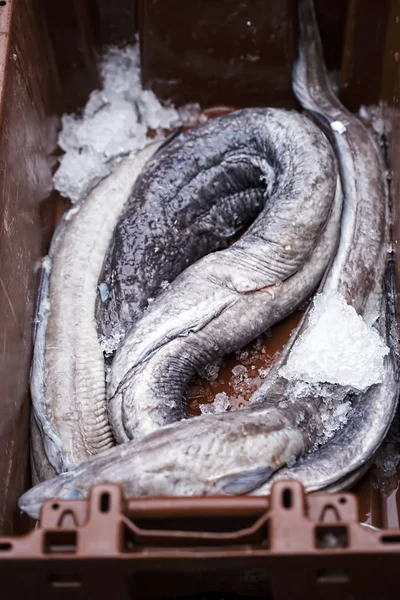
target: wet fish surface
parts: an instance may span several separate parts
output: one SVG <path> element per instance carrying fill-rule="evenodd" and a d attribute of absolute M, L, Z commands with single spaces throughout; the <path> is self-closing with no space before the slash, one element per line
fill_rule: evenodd
<path fill-rule="evenodd" d="M 48 256 L 44 261 L 40 288 L 31 377 L 31 394 L 35 421 L 39 431 L 34 426 L 32 438 L 34 472 L 38 478 L 65 471 L 92 455 L 113 445 L 114 441 L 106 414 L 104 358 L 97 335 L 94 312 L 97 283 L 109 241 L 121 210 L 142 167 L 160 145 L 156 142 L 131 158 L 126 158 L 115 168 L 113 173 L 96 187 L 81 204 L 68 211 L 62 219 L 53 237 Z"/>
<path fill-rule="evenodd" d="M 294 112 L 277 109 L 246 109 L 212 121 L 212 127 L 228 132 L 227 123 L 234 125 L 233 130 L 238 131 L 238 123 L 242 124 L 240 137 L 248 152 L 265 160 L 264 175 L 267 181 L 268 196 L 263 210 L 242 237 L 229 248 L 206 256 L 187 269 L 159 296 L 146 313 L 133 327 L 118 350 L 112 363 L 108 405 L 110 422 L 118 443 L 142 437 L 162 426 L 186 416 L 184 400 L 190 380 L 198 368 L 245 345 L 275 323 L 297 308 L 315 289 L 334 254 L 338 233 L 341 192 L 335 159 L 328 139 L 310 119 Z M 326 252 L 317 254 L 320 260 L 303 278 L 297 276 L 313 252 L 327 226 L 334 205 L 335 222 L 329 229 L 332 237 L 327 241 Z M 287 287 L 281 287 L 282 283 L 291 280 Z"/>
<path fill-rule="evenodd" d="M 175 137 L 147 164 L 136 183 L 115 229 L 99 281 L 103 294 L 98 295 L 96 301 L 96 318 L 99 334 L 110 355 L 117 348 L 118 343 L 141 316 L 148 305 L 149 298 L 154 300 L 166 285 L 177 277 L 185 268 L 210 252 L 226 247 L 242 228 L 250 224 L 264 207 L 270 170 L 269 156 L 257 129 L 257 112 L 237 111 L 225 118 L 209 121 Z"/>

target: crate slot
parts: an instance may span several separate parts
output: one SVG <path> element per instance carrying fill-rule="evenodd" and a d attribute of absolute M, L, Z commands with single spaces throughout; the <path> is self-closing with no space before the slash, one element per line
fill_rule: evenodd
<path fill-rule="evenodd" d="M 56 553 L 67 554 L 75 553 L 77 549 L 77 531 L 66 531 L 60 530 L 58 531 L 46 531 L 44 539 L 44 552 L 50 554 Z"/>
<path fill-rule="evenodd" d="M 318 583 L 325 583 L 329 584 L 338 583 L 349 583 L 350 579 L 349 575 L 345 570 L 337 569 L 318 569 L 316 572 L 316 578 Z"/>
<path fill-rule="evenodd" d="M 110 501 L 110 494 L 107 492 L 105 492 L 101 494 L 100 499 L 99 506 L 100 504 L 100 512 L 103 513 L 108 513 L 110 509 L 111 502 Z"/>
<path fill-rule="evenodd" d="M 58 573 L 56 574 L 50 574 L 49 579 L 50 586 L 54 588 L 68 588 L 72 589 L 81 588 L 82 586 L 79 574 L 69 573 Z"/>
<path fill-rule="evenodd" d="M 400 535 L 383 535 L 381 538 L 381 542 L 385 544 L 400 544 Z"/>
<path fill-rule="evenodd" d="M 282 506 L 286 509 L 291 509 L 293 504 L 292 491 L 290 488 L 287 488 L 283 490 L 282 495 Z"/>
<path fill-rule="evenodd" d="M 168 521 L 161 520 L 152 522 L 153 527 L 142 528 L 142 522 L 132 522 L 127 519 L 123 520 L 121 535 L 123 552 L 132 552 L 146 546 L 167 548 L 176 547 L 203 547 L 216 548 L 249 545 L 256 547 L 269 548 L 270 544 L 270 526 L 268 518 L 261 518 L 256 521 L 252 520 L 247 528 L 237 527 L 237 521 L 231 520 L 236 526 L 227 530 L 220 527 L 216 530 L 206 527 L 204 520 L 200 520 L 197 528 L 193 529 L 193 522 L 186 522 L 182 519 L 178 522 L 174 519 L 174 529 Z"/>
<path fill-rule="evenodd" d="M 210 516 L 199 518 L 170 518 L 158 519 L 156 518 L 134 519 L 135 524 L 142 530 L 156 530 L 175 531 L 198 532 L 227 533 L 232 533 L 252 527 L 261 516 L 259 517 L 226 517 L 222 518 L 221 516 L 215 517 Z"/>
<path fill-rule="evenodd" d="M 12 545 L 10 542 L 0 542 L 0 552 L 4 552 L 11 551 L 13 546 Z"/>
<path fill-rule="evenodd" d="M 348 547 L 348 530 L 346 526 L 330 525 L 324 526 L 320 525 L 315 527 L 315 546 L 318 548 L 327 549 L 344 548 Z"/>

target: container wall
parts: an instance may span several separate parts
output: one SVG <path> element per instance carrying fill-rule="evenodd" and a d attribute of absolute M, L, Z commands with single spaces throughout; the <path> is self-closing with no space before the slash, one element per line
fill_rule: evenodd
<path fill-rule="evenodd" d="M 136 0 L 120 0 L 116 1 L 104 0 L 91 0 L 91 13 L 94 17 L 96 26 L 97 38 L 102 46 L 113 44 L 134 43 L 137 31 L 137 4 Z"/>
<path fill-rule="evenodd" d="M 294 0 L 253 0 L 249 3 L 238 0 L 194 0 L 188 12 L 186 0 L 140 0 L 139 5 L 139 30 L 141 34 L 143 82 L 145 86 L 150 88 L 161 98 L 171 99 L 176 103 L 199 102 L 204 106 L 219 104 L 239 106 L 261 105 L 294 107 L 295 101 L 291 87 L 291 77 L 292 65 L 296 52 L 297 26 Z M 328 68 L 332 70 L 340 70 L 346 8 L 346 0 L 328 4 L 322 0 L 317 0 L 316 5 L 318 12 Z"/>
<path fill-rule="evenodd" d="M 105 0 L 73 0 L 67 3 L 50 0 L 8 0 L 0 9 L 0 90 L 2 117 L 0 131 L 1 186 L 0 191 L 0 366 L 1 396 L 0 442 L 3 450 L 0 461 L 0 532 L 10 532 L 15 524 L 17 498 L 29 484 L 28 453 L 29 383 L 32 331 L 37 289 L 39 260 L 47 248 L 58 210 L 56 198 L 51 196 L 51 179 L 60 113 L 83 106 L 89 93 L 99 82 L 95 61 L 96 51 L 104 44 L 132 41 L 135 28 L 135 3 L 131 0 L 110 3 Z M 238 0 L 194 0 L 188 12 L 186 0 L 141 0 L 138 22 L 142 41 L 142 62 L 144 83 L 162 97 L 178 102 L 199 101 L 204 105 L 295 105 L 291 90 L 291 65 L 295 54 L 296 34 L 294 0 L 242 2 Z M 341 0 L 330 4 L 317 0 L 317 6 L 329 70 L 342 70 L 342 98 L 352 107 L 384 99 L 399 106 L 399 36 L 400 2 L 395 0 L 368 3 L 368 11 L 361 0 Z M 393 115 L 392 192 L 395 209 L 395 240 L 400 239 L 400 220 L 397 208 L 400 194 L 400 119 Z"/>
<path fill-rule="evenodd" d="M 98 23 L 96 6 L 92 0 L 72 0 L 68 2 L 49 0 L 36 0 L 36 5 L 41 5 L 44 20 L 47 25 L 50 39 L 53 49 L 54 58 L 62 87 L 62 97 L 65 110 L 71 112 L 84 105 L 90 92 L 99 85 L 99 81 L 96 63 L 96 52 L 99 48 L 99 40 L 96 26 Z"/>
<path fill-rule="evenodd" d="M 17 499 L 29 484 L 29 373 L 32 349 L 32 336 L 41 256 L 45 255 L 56 222 L 65 203 L 52 190 L 52 175 L 56 166 L 57 133 L 60 125 L 60 115 L 67 110 L 75 110 L 85 102 L 90 91 L 99 84 L 95 55 L 95 11 L 90 12 L 91 0 L 77 0 L 69 3 L 44 0 L 9 0 L 0 5 L 0 92 L 1 96 L 0 157 L 1 164 L 0 209 L 0 361 L 1 402 L 0 439 L 3 451 L 0 460 L 0 532 L 8 532 L 19 528 Z"/>
<path fill-rule="evenodd" d="M 52 160 L 51 155 L 56 146 L 56 134 L 59 121 L 57 115 L 60 111 L 60 85 L 56 73 L 40 3 L 27 0 L 19 0 L 18 3 L 10 1 L 0 8 L 0 66 L 6 73 L 1 82 L 2 118 L 0 136 L 0 365 L 1 398 L 0 441 L 2 450 L 0 461 L 0 531 L 11 532 L 18 497 L 29 483 L 28 460 L 29 439 L 28 434 L 29 401 L 28 382 L 32 342 L 32 328 L 37 289 L 39 260 L 53 228 L 51 204 L 44 212 L 42 208 L 51 193 Z"/>

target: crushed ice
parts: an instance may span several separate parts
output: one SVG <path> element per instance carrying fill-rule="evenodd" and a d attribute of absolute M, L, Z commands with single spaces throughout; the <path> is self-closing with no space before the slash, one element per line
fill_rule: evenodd
<path fill-rule="evenodd" d="M 226 393 L 222 392 L 223 393 L 217 393 L 215 397 L 214 402 L 200 405 L 200 409 L 202 414 L 213 413 L 222 413 L 228 410 L 231 406 L 230 401 Z"/>
<path fill-rule="evenodd" d="M 121 327 L 115 327 L 112 332 L 110 336 L 99 335 L 99 340 L 101 349 L 106 357 L 111 357 L 118 348 L 123 340 L 126 334 L 125 330 Z"/>
<path fill-rule="evenodd" d="M 286 364 L 280 369 L 280 374 L 288 380 L 300 380 L 311 383 L 323 382 L 348 386 L 356 390 L 363 391 L 372 385 L 382 382 L 383 374 L 383 361 L 389 350 L 375 329 L 367 325 L 362 318 L 337 292 L 327 294 L 323 293 L 316 296 L 310 314 L 310 319 L 308 328 L 295 343 Z"/>
<path fill-rule="evenodd" d="M 62 129 L 59 136 L 59 145 L 65 153 L 60 160 L 60 165 L 54 176 L 54 185 L 61 195 L 67 197 L 74 203 L 79 202 L 96 184 L 110 173 L 112 165 L 122 156 L 139 150 L 154 141 L 154 137 L 147 136 L 148 128 L 155 131 L 180 125 L 184 119 L 193 118 L 199 113 L 199 105 L 191 105 L 178 110 L 171 106 L 166 106 L 160 103 L 152 91 L 141 89 L 139 49 L 137 45 L 123 48 L 110 47 L 100 64 L 100 70 L 103 88 L 92 92 L 81 115 L 64 115 L 62 119 Z M 159 132 L 155 137 L 159 137 L 163 134 Z"/>
<path fill-rule="evenodd" d="M 248 375 L 248 370 L 246 366 L 240 364 L 233 367 L 232 371 L 233 375 L 237 377 L 241 380 L 247 379 Z"/>
<path fill-rule="evenodd" d="M 198 372 L 199 376 L 206 380 L 211 382 L 216 381 L 219 375 L 220 370 L 223 364 L 223 359 L 221 359 L 207 364 L 203 367 L 198 367 Z"/>
<path fill-rule="evenodd" d="M 331 124 L 331 126 L 332 130 L 340 134 L 344 134 L 346 131 L 346 126 L 340 121 L 333 121 Z"/>

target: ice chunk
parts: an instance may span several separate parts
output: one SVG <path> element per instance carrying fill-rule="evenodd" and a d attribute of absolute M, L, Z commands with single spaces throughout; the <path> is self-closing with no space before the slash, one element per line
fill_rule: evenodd
<path fill-rule="evenodd" d="M 223 360 L 218 360 L 207 364 L 202 368 L 199 367 L 198 372 L 202 378 L 212 382 L 217 380 L 219 373 L 223 363 Z"/>
<path fill-rule="evenodd" d="M 125 330 L 121 327 L 116 327 L 112 332 L 111 336 L 107 336 L 99 335 L 99 341 L 101 349 L 106 357 L 112 356 L 119 346 L 123 340 L 126 334 Z"/>
<path fill-rule="evenodd" d="M 139 94 L 137 100 L 137 104 L 142 120 L 149 127 L 153 129 L 157 129 L 161 127 L 168 127 L 175 124 L 176 125 L 180 123 L 180 118 L 179 114 L 175 108 L 171 106 L 163 106 L 158 100 L 154 93 L 150 90 L 142 90 Z"/>
<path fill-rule="evenodd" d="M 247 378 L 248 374 L 248 370 L 246 366 L 240 364 L 233 367 L 232 371 L 233 375 L 238 377 L 241 378 Z"/>
<path fill-rule="evenodd" d="M 228 397 L 226 393 L 224 392 L 216 394 L 214 402 L 214 411 L 217 413 L 225 412 L 229 407 L 230 409 L 230 402 Z"/>
<path fill-rule="evenodd" d="M 342 134 L 346 132 L 346 126 L 340 121 L 334 121 L 332 122 L 331 123 L 331 127 L 332 129 L 340 134 Z"/>
<path fill-rule="evenodd" d="M 316 296 L 310 314 L 310 322 L 305 332 L 295 343 L 286 364 L 280 369 L 280 374 L 291 381 L 297 379 L 311 383 L 324 382 L 348 386 L 356 390 L 363 391 L 373 384 L 380 383 L 383 377 L 383 359 L 388 354 L 389 350 L 373 327 L 369 327 L 356 312 L 337 292 L 327 294 L 320 294 Z"/>
<path fill-rule="evenodd" d="M 324 427 L 322 439 L 319 439 L 319 443 L 323 444 L 333 437 L 334 434 L 346 424 L 352 407 L 351 402 L 347 400 L 331 407 L 325 406 L 325 410 L 321 410 L 321 419 Z"/>
<path fill-rule="evenodd" d="M 178 108 L 178 113 L 181 121 L 184 122 L 188 126 L 192 126 L 207 121 L 207 116 L 203 113 L 201 113 L 201 108 L 199 104 L 195 103 L 191 103 Z"/>
<path fill-rule="evenodd" d="M 227 411 L 231 407 L 230 401 L 226 393 L 222 392 L 217 394 L 216 395 L 213 403 L 205 404 L 200 404 L 200 410 L 202 414 L 217 413 L 222 413 Z"/>
<path fill-rule="evenodd" d="M 260 378 L 265 379 L 267 376 L 270 370 L 270 368 L 260 368 L 259 370 L 258 368 L 258 373 L 260 377 Z"/>
<path fill-rule="evenodd" d="M 102 157 L 102 161 L 144 147 L 146 140 L 146 125 L 138 121 L 138 114 L 135 106 L 125 100 L 117 99 L 112 103 L 106 105 L 89 118 L 84 119 L 68 116 L 63 118 L 63 128 L 59 137 L 59 146 L 65 150 L 76 148 L 84 150 L 91 149 Z"/>
<path fill-rule="evenodd" d="M 61 158 L 59 167 L 53 178 L 53 182 L 55 187 L 63 196 L 67 197 L 74 203 L 78 202 L 91 189 L 102 179 L 110 173 L 111 165 L 104 163 L 97 153 L 91 151 L 79 152 L 79 150 L 70 150 Z"/>
<path fill-rule="evenodd" d="M 79 202 L 98 182 L 109 174 L 112 166 L 121 156 L 138 151 L 153 141 L 154 137 L 147 136 L 148 128 L 155 130 L 179 126 L 185 109 L 176 110 L 173 106 L 163 106 L 152 92 L 141 88 L 139 50 L 138 46 L 128 46 L 124 48 L 111 47 L 104 56 L 100 66 L 103 89 L 92 92 L 81 115 L 64 115 L 62 122 L 62 129 L 59 135 L 59 146 L 67 153 L 60 159 L 60 165 L 53 179 L 55 188 L 74 203 Z M 192 115 L 200 107 L 191 105 L 187 113 Z"/>
<path fill-rule="evenodd" d="M 103 303 L 106 302 L 109 297 L 109 288 L 107 284 L 103 282 L 104 283 L 100 283 L 98 286 L 99 291 L 101 300 Z"/>

